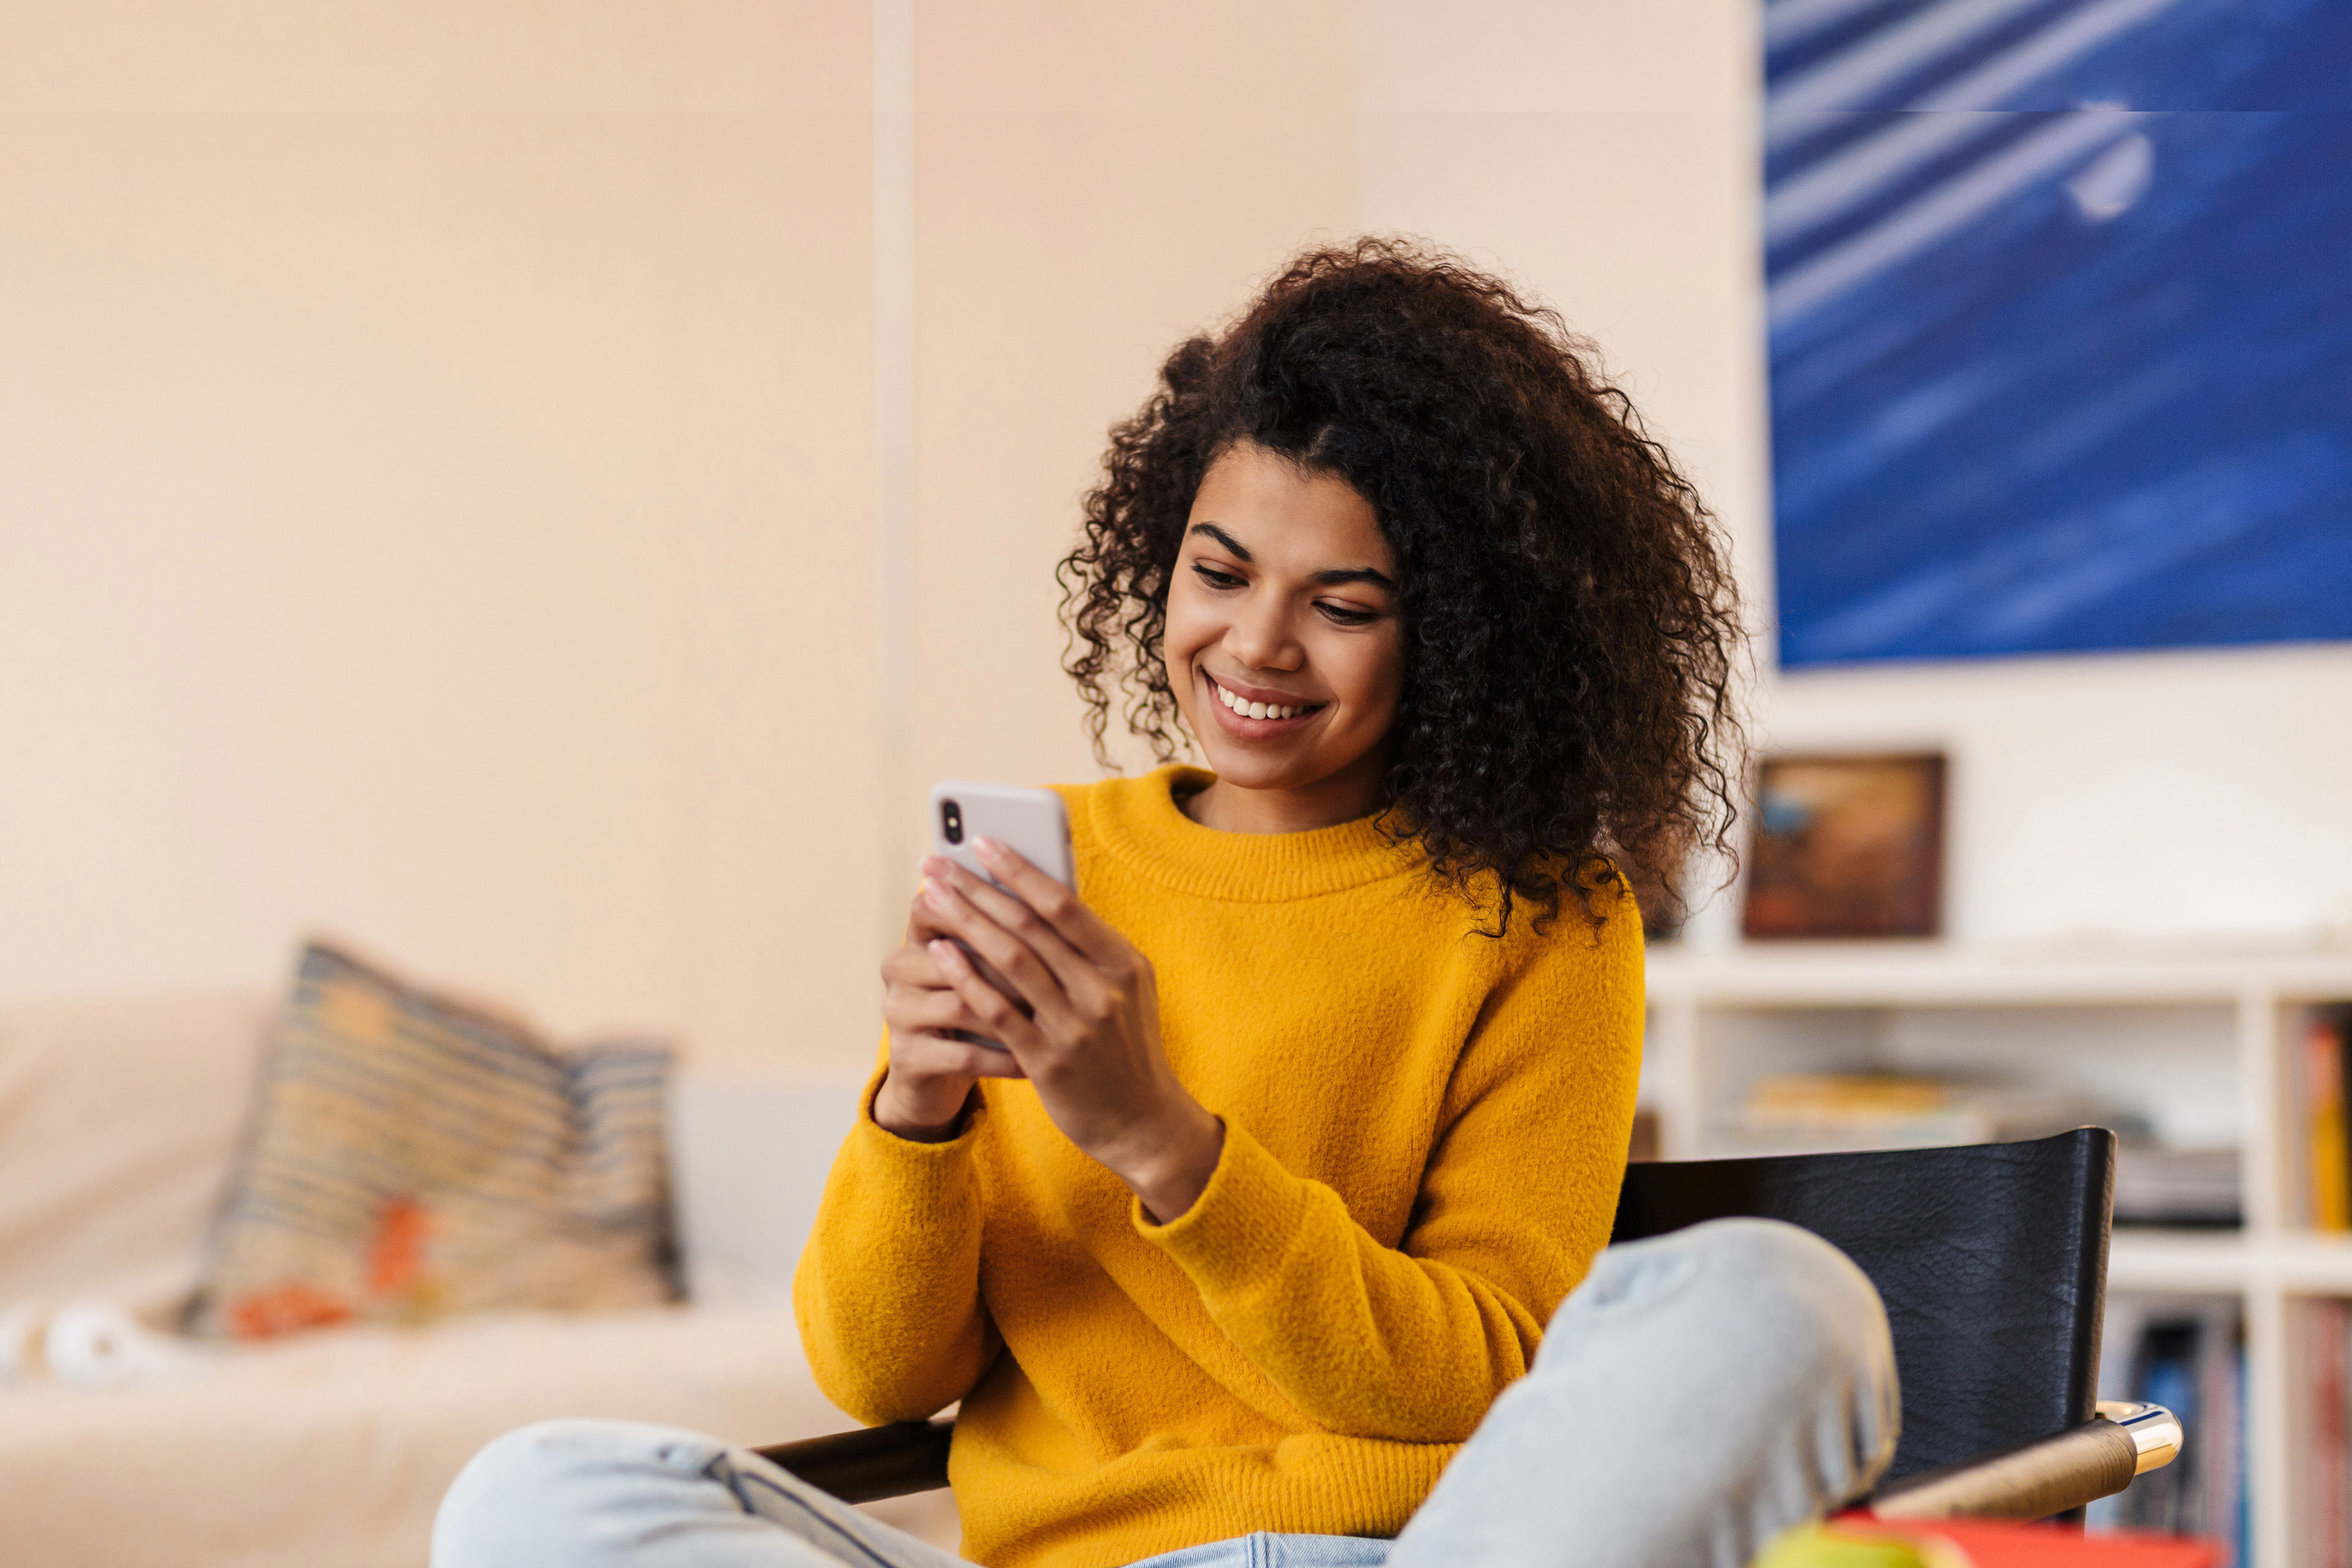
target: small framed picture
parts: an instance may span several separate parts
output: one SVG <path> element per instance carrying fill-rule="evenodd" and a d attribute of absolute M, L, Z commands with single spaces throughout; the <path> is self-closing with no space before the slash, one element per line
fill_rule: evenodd
<path fill-rule="evenodd" d="M 1946 758 L 1932 754 L 1776 757 L 1762 762 L 1758 779 L 1757 815 L 1743 912 L 1743 932 L 1749 939 L 1932 937 L 1939 933 L 1944 831 Z"/>

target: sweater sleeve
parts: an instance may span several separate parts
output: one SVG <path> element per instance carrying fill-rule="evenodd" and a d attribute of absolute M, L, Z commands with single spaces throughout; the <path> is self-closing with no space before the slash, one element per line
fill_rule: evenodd
<path fill-rule="evenodd" d="M 1411 1226 L 1399 1247 L 1389 1247 L 1357 1223 L 1333 1188 L 1293 1173 L 1244 1128 L 1227 1121 L 1225 1144 L 1209 1184 L 1190 1211 L 1160 1226 L 1137 1205 L 1133 1223 L 1187 1273 L 1221 1332 L 1312 1423 L 1340 1435 L 1430 1443 L 1466 1439 L 1505 1384 L 1527 1372 L 1548 1319 L 1607 1241 L 1622 1173 L 1638 1079 L 1643 1006 L 1641 935 L 1629 902 L 1601 925 L 1595 952 L 1587 931 L 1563 930 L 1488 1000 L 1447 1092 L 1444 1125 L 1423 1176 Z"/>
<path fill-rule="evenodd" d="M 796 1269 L 793 1294 L 796 1317 L 811 1371 L 820 1389 L 841 1409 L 868 1424 L 925 1417 L 964 1396 L 986 1371 L 1001 1345 L 979 1300 L 982 1202 L 974 1146 L 988 1110 L 975 1102 L 956 1139 L 935 1144 L 902 1139 L 878 1127 L 871 1109 L 882 1075 L 878 1069 L 866 1089 L 860 1115 L 829 1172 L 811 1237 Z"/>

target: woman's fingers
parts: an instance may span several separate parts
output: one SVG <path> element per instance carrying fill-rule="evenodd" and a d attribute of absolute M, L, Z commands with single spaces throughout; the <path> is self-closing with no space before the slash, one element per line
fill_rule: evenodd
<path fill-rule="evenodd" d="M 1036 868 L 1022 856 L 998 841 L 984 837 L 975 840 L 975 850 L 1006 885 L 1021 895 L 1024 904 L 1082 962 L 1062 968 L 1061 978 L 1074 1011 L 1081 1019 L 1097 1021 L 1118 1008 L 1131 992 L 1150 985 L 1150 965 L 1127 939 L 1097 916 L 1075 892 Z"/>
<path fill-rule="evenodd" d="M 910 902 L 907 942 L 917 949 L 942 933 L 945 929 L 938 913 L 925 900 L 922 887 L 919 886 Z"/>
<path fill-rule="evenodd" d="M 943 858 L 926 865 L 926 871 L 935 879 L 944 879 L 974 907 L 1035 952 L 1064 988 L 1071 987 L 1084 965 L 1084 957 L 1061 938 L 1058 932 L 1020 898 Z"/>
<path fill-rule="evenodd" d="M 1026 1076 L 1016 1058 L 1009 1051 L 936 1034 L 899 1035 L 893 1031 L 891 1049 L 894 1068 L 903 1067 L 908 1073 L 923 1077 L 1023 1079 Z"/>
<path fill-rule="evenodd" d="M 1101 965 L 1120 962 L 1131 950 L 1130 944 L 1093 912 L 1073 890 L 1039 869 L 1010 847 L 987 837 L 974 840 L 974 849 L 994 876 L 1067 947 Z"/>
<path fill-rule="evenodd" d="M 881 974 L 886 985 L 934 990 L 946 988 L 949 984 L 947 976 L 929 950 L 928 943 L 931 937 L 924 936 L 891 951 L 883 961 Z"/>
<path fill-rule="evenodd" d="M 934 1033 L 952 1036 L 958 1030 L 979 1032 L 984 1026 L 971 1012 L 951 984 L 945 981 L 945 970 L 940 969 L 944 980 L 941 988 L 894 987 L 886 993 L 884 1010 L 885 1020 L 894 1034 Z"/>
<path fill-rule="evenodd" d="M 972 1031 L 1003 1045 L 1016 1058 L 1043 1047 L 1045 1039 L 1033 1016 L 984 978 L 970 958 L 943 938 L 932 945 L 935 955 L 952 979 L 953 991 L 973 1019 Z"/>
<path fill-rule="evenodd" d="M 935 940 L 929 948 L 935 957 L 950 958 L 984 983 L 992 976 L 977 973 L 981 967 L 992 969 L 1013 989 L 1006 1005 L 1021 1000 L 1032 1013 L 1056 1014 L 1065 1009 L 1066 996 L 1060 976 L 1029 940 L 1013 932 L 980 905 L 984 883 L 950 866 L 929 877 L 924 894 L 955 941 Z M 1054 941 L 1031 916 L 1025 922 L 1015 912 L 1020 905 L 996 889 L 984 889 L 984 896 L 1011 921 L 1026 924 L 1041 942 Z M 1074 964 L 1076 957 L 1064 950 L 1059 955 L 1066 965 Z M 974 896 L 966 896 L 964 886 L 973 887 Z M 960 973 L 950 964 L 950 976 Z"/>
<path fill-rule="evenodd" d="M 951 986 L 940 990 L 893 987 L 886 995 L 884 1012 L 889 1028 L 891 1068 L 919 1079 L 988 1077 L 1016 1078 L 1025 1076 L 1017 1062 L 1007 1051 L 979 1043 L 977 1038 L 993 1038 L 990 1025 L 966 1005 L 960 991 Z"/>

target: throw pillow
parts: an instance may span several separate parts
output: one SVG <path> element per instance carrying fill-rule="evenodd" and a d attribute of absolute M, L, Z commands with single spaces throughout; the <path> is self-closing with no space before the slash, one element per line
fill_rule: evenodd
<path fill-rule="evenodd" d="M 313 943 L 301 952 L 291 996 L 266 1056 L 247 1144 L 214 1221 L 204 1277 L 184 1317 L 191 1332 L 249 1339 L 349 1321 L 416 1322 L 448 1313 L 495 1308 L 589 1309 L 655 1304 L 676 1296 L 665 1128 L 668 1049 L 636 1042 L 559 1050 L 510 1019 L 414 987 L 327 945 Z"/>

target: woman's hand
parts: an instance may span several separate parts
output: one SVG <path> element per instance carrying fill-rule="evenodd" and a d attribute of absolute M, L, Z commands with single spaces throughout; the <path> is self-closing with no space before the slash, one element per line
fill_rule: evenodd
<path fill-rule="evenodd" d="M 1019 1078 L 1022 1068 L 1009 1053 L 954 1037 L 959 1029 L 986 1036 L 990 1032 L 964 1005 L 949 973 L 929 949 L 940 929 L 920 892 L 914 900 L 905 941 L 887 957 L 881 968 L 886 988 L 883 1012 L 889 1030 L 889 1062 L 872 1110 L 877 1125 L 898 1136 L 919 1142 L 940 1142 L 953 1136 L 974 1082 L 981 1077 Z"/>
<path fill-rule="evenodd" d="M 1161 1048 L 1154 972 L 1149 961 L 1065 888 L 1001 843 L 981 837 L 974 850 L 1012 896 L 942 858 L 924 862 L 923 921 L 937 931 L 925 953 L 971 1022 L 956 1024 L 1004 1043 L 1020 1075 L 1034 1082 L 1047 1115 L 1075 1144 L 1121 1178 L 1161 1224 L 1187 1211 L 1204 1189 L 1223 1147 L 1223 1126 L 1178 1083 Z M 996 988 L 950 937 L 959 940 L 1010 986 L 1012 996 Z"/>

